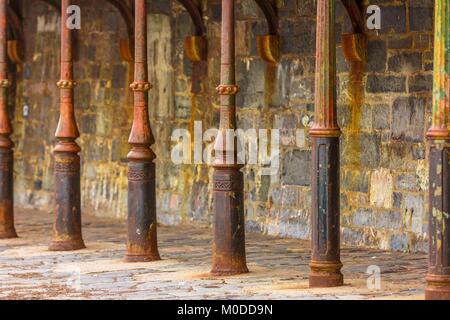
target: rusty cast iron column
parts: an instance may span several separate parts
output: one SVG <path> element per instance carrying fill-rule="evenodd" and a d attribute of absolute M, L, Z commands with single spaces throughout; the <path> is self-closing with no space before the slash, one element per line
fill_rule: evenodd
<path fill-rule="evenodd" d="M 14 144 L 10 138 L 12 130 L 8 113 L 8 88 L 10 85 L 8 78 L 7 49 L 7 0 L 0 0 L 0 239 L 15 238 L 17 236 L 14 225 L 13 190 L 13 150 Z"/>
<path fill-rule="evenodd" d="M 74 90 L 76 83 L 73 78 L 73 54 L 72 31 L 65 25 L 68 18 L 67 7 L 70 6 L 70 0 L 61 0 L 61 79 L 57 84 L 60 89 L 60 116 L 56 134 L 57 143 L 54 152 L 55 190 L 56 202 L 54 230 L 53 239 L 48 250 L 55 251 L 66 251 L 82 249 L 85 247 L 82 237 L 81 216 L 80 191 L 80 160 L 79 153 L 81 149 L 75 140 L 80 136 L 75 117 L 74 106 Z"/>
<path fill-rule="evenodd" d="M 239 274 L 248 272 L 246 264 L 245 239 L 245 225 L 243 193 L 243 173 L 239 170 L 243 167 L 237 163 L 237 155 L 236 140 L 234 133 L 236 126 L 236 111 L 235 100 L 239 89 L 236 84 L 235 73 L 235 5 L 234 0 L 222 0 L 222 30 L 221 34 L 222 40 L 221 51 L 221 83 L 217 89 L 220 99 L 220 126 L 215 147 L 215 155 L 213 183 L 214 209 L 214 232 L 212 274 L 217 276 Z"/>
<path fill-rule="evenodd" d="M 128 158 L 129 162 L 128 167 L 128 232 L 127 251 L 125 259 L 128 262 L 140 262 L 160 260 L 157 243 L 156 191 L 155 180 L 155 166 L 154 161 L 156 157 L 151 147 L 155 142 L 150 125 L 148 109 L 148 92 L 151 86 L 148 80 L 147 47 L 147 13 L 145 0 L 135 0 L 135 80 L 130 88 L 134 91 L 134 119 L 129 141 L 131 148 Z"/>
<path fill-rule="evenodd" d="M 342 267 L 340 259 L 340 214 L 339 139 L 341 132 L 337 124 L 336 109 L 336 59 L 335 0 L 319 0 L 317 18 L 316 69 L 315 123 L 310 132 L 312 140 L 312 192 L 313 196 L 312 227 L 312 260 L 310 264 L 311 271 L 309 277 L 310 287 L 331 287 L 343 285 L 343 276 L 340 271 Z"/>
<path fill-rule="evenodd" d="M 426 299 L 433 300 L 450 300 L 450 134 L 449 130 L 450 108 L 450 0 L 435 0 L 435 41 L 434 70 L 433 102 L 432 111 L 432 126 L 429 130 L 427 135 L 430 141 L 430 170 L 429 201 L 430 205 L 429 212 L 429 267 L 427 277 Z"/>

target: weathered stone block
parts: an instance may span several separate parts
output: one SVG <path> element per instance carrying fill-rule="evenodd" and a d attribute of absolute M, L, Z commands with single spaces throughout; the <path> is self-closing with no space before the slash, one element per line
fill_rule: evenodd
<path fill-rule="evenodd" d="M 350 69 L 349 63 L 346 58 L 343 52 L 342 48 L 338 48 L 337 50 L 337 54 L 336 61 L 337 59 L 336 71 L 339 75 L 339 73 L 348 72 Z"/>
<path fill-rule="evenodd" d="M 390 127 L 390 120 L 389 122 L 391 110 L 389 105 L 381 104 L 382 105 L 377 105 L 373 106 L 372 113 L 372 123 L 373 129 L 378 130 L 382 130 L 389 129 Z"/>
<path fill-rule="evenodd" d="M 82 134 L 94 134 L 96 133 L 97 115 L 93 114 L 85 114 L 83 115 L 82 115 L 79 121 L 80 130 Z"/>
<path fill-rule="evenodd" d="M 295 150 L 286 154 L 283 163 L 282 179 L 282 183 L 288 185 L 292 185 L 309 186 L 311 182 L 310 173 L 311 159 L 311 155 L 310 151 L 303 151 Z"/>
<path fill-rule="evenodd" d="M 113 66 L 112 75 L 112 88 L 120 89 L 121 88 L 126 88 L 127 86 L 126 79 L 127 81 L 127 68 L 125 65 L 121 64 L 117 64 Z"/>
<path fill-rule="evenodd" d="M 394 101 L 392 113 L 392 140 L 401 140 L 419 142 L 424 140 L 425 112 L 427 102 L 424 98 L 409 97 L 399 97 Z"/>
<path fill-rule="evenodd" d="M 361 170 L 352 170 L 344 169 L 342 173 L 343 173 L 343 177 L 341 183 L 342 188 L 345 190 L 357 192 L 362 192 L 367 193 L 369 189 L 368 177 L 367 173 Z"/>
<path fill-rule="evenodd" d="M 424 214 L 426 209 L 425 208 L 424 198 L 421 196 L 409 194 L 405 195 L 404 204 L 406 209 L 405 214 L 405 223 L 409 231 L 411 231 L 418 234 L 422 234 L 424 230 L 423 231 Z"/>
<path fill-rule="evenodd" d="M 270 192 L 269 197 L 272 204 L 277 205 L 281 205 L 282 203 L 282 189 L 277 187 L 272 187 L 270 190 Z"/>
<path fill-rule="evenodd" d="M 339 127 L 343 129 L 348 127 L 351 123 L 352 118 L 351 107 L 350 105 L 344 104 L 338 104 L 337 112 L 338 122 Z"/>
<path fill-rule="evenodd" d="M 405 4 L 397 6 L 381 6 L 382 16 L 381 33 L 404 33 L 407 31 L 406 22 L 406 7 Z"/>
<path fill-rule="evenodd" d="M 250 19 L 263 18 L 262 12 L 255 1 L 253 0 L 243 0 L 239 3 L 237 3 L 236 13 L 237 15 L 237 19 L 242 20 Z"/>
<path fill-rule="evenodd" d="M 395 188 L 396 190 L 405 191 L 419 191 L 420 188 L 418 180 L 416 174 L 412 173 L 401 173 L 396 177 L 395 182 Z"/>
<path fill-rule="evenodd" d="M 401 76 L 399 77 L 394 76 L 376 75 L 369 75 L 367 79 L 367 83 L 366 88 L 367 92 L 372 93 L 377 93 L 398 92 L 406 92 L 406 78 Z"/>
<path fill-rule="evenodd" d="M 257 196 L 258 201 L 267 201 L 269 193 L 269 190 L 271 182 L 271 177 L 269 176 L 264 175 L 260 177 L 260 181 L 257 188 L 258 191 Z"/>
<path fill-rule="evenodd" d="M 368 42 L 367 51 L 367 62 L 365 66 L 366 71 L 371 72 L 384 72 L 386 68 L 387 56 L 387 51 L 386 42 L 381 40 L 374 40 Z"/>
<path fill-rule="evenodd" d="M 298 14 L 301 16 L 314 16 L 317 10 L 317 1 L 315 0 L 303 0 L 301 1 L 297 1 L 298 10 Z"/>
<path fill-rule="evenodd" d="M 358 209 L 353 215 L 353 217 L 352 222 L 354 226 L 365 227 L 369 227 L 374 225 L 375 221 L 375 217 L 372 210 L 370 209 Z"/>
<path fill-rule="evenodd" d="M 264 106 L 265 73 L 266 63 L 260 59 L 255 60 L 240 60 L 237 65 L 238 75 L 238 84 L 242 91 L 237 96 L 237 105 L 242 108 L 260 108 Z"/>
<path fill-rule="evenodd" d="M 391 169 L 403 170 L 407 170 L 407 162 L 404 161 L 407 158 L 409 149 L 407 143 L 403 141 L 391 141 L 390 137 L 391 135 L 389 133 L 389 143 L 383 143 L 381 150 L 381 161 L 380 166 Z"/>
<path fill-rule="evenodd" d="M 392 56 L 388 59 L 388 70 L 391 71 L 401 73 L 413 73 L 422 70 L 422 54 L 419 52 L 408 52 L 404 53 L 400 53 L 396 55 Z"/>
<path fill-rule="evenodd" d="M 412 48 L 413 44 L 413 39 L 411 35 L 398 35 L 394 34 L 389 38 L 388 43 L 389 50 L 390 49 L 407 49 Z"/>
<path fill-rule="evenodd" d="M 288 207 L 296 207 L 299 201 L 299 190 L 295 188 L 294 188 L 286 187 L 288 188 L 284 188 L 282 194 L 282 205 Z"/>
<path fill-rule="evenodd" d="M 408 81 L 409 92 L 430 92 L 432 91 L 433 83 L 433 76 L 431 75 L 416 75 L 411 77 L 410 77 Z"/>
<path fill-rule="evenodd" d="M 430 48 L 432 41 L 432 36 L 428 34 L 416 34 L 414 37 L 414 45 L 416 49 L 426 49 Z"/>
<path fill-rule="evenodd" d="M 376 134 L 361 133 L 357 135 L 355 134 L 349 134 L 345 136 L 341 139 L 342 149 L 341 163 L 344 165 L 362 166 L 370 168 L 374 168 L 378 166 L 380 162 L 380 150 L 381 140 L 380 136 Z"/>
<path fill-rule="evenodd" d="M 390 170 L 384 169 L 380 169 L 375 171 L 371 174 L 370 187 L 370 204 L 376 207 L 383 208 L 391 208 L 393 203 L 393 178 Z"/>
<path fill-rule="evenodd" d="M 416 144 L 412 146 L 411 151 L 411 156 L 413 160 L 424 160 L 426 155 L 426 148 L 425 144 Z"/>
<path fill-rule="evenodd" d="M 375 226 L 378 228 L 383 229 L 398 231 L 402 226 L 402 216 L 400 212 L 396 211 L 384 211 L 376 214 L 376 222 Z"/>
<path fill-rule="evenodd" d="M 367 242 L 367 238 L 364 232 L 365 231 L 360 228 L 352 228 L 345 227 L 341 228 L 341 239 L 342 243 L 348 244 L 353 243 L 360 245 L 365 245 Z"/>
<path fill-rule="evenodd" d="M 295 20 L 283 20 L 281 23 L 281 37 L 287 40 L 281 42 L 281 51 L 285 54 L 291 53 L 294 54 L 315 54 L 315 45 L 316 25 L 314 20 L 310 19 L 297 19 Z"/>
<path fill-rule="evenodd" d="M 153 13 L 161 13 L 169 15 L 172 11 L 172 1 L 162 0 L 155 0 L 157 1 L 152 1 L 148 2 L 149 7 L 148 10 Z"/>
<path fill-rule="evenodd" d="M 295 16 L 297 13 L 297 1 L 284 0 L 280 0 L 275 2 L 277 9 L 278 12 L 281 17 L 288 17 Z"/>
<path fill-rule="evenodd" d="M 403 199 L 403 197 L 402 193 L 396 192 L 394 192 L 393 195 L 393 207 L 396 208 L 401 208 Z"/>
<path fill-rule="evenodd" d="M 296 140 L 296 129 L 299 122 L 296 115 L 291 113 L 285 114 L 275 115 L 274 119 L 274 123 L 273 128 L 279 130 L 281 143 L 284 145 L 295 145 Z"/>
<path fill-rule="evenodd" d="M 291 79 L 290 90 L 291 95 L 290 97 L 292 100 L 296 99 L 303 100 L 307 100 L 309 101 L 314 99 L 315 85 L 315 79 L 312 77 L 306 78 L 308 77 L 303 77 L 305 78 L 295 78 Z"/>
<path fill-rule="evenodd" d="M 409 14 L 410 26 L 411 31 L 430 32 L 433 30 L 434 12 L 434 8 L 430 7 L 422 7 L 410 6 L 409 10 Z"/>
<path fill-rule="evenodd" d="M 405 233 L 401 233 L 399 234 L 392 234 L 390 238 L 389 245 L 389 246 L 392 250 L 405 252 L 409 250 L 409 242 L 408 237 Z"/>

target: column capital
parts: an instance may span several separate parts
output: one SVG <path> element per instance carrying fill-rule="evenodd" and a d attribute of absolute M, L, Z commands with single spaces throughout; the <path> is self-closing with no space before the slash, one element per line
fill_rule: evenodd
<path fill-rule="evenodd" d="M 63 89 L 73 89 L 78 85 L 76 81 L 72 80 L 59 80 L 57 83 L 58 88 Z"/>
<path fill-rule="evenodd" d="M 133 91 L 138 92 L 146 92 L 151 90 L 152 89 L 152 85 L 149 82 L 145 81 L 135 81 L 130 85 L 130 89 Z"/>
<path fill-rule="evenodd" d="M 10 81 L 7 79 L 1 79 L 0 82 L 0 88 L 9 88 L 11 85 Z"/>
<path fill-rule="evenodd" d="M 225 84 L 220 84 L 216 89 L 217 93 L 220 95 L 235 95 L 240 91 L 240 87 L 234 84 L 229 85 Z"/>

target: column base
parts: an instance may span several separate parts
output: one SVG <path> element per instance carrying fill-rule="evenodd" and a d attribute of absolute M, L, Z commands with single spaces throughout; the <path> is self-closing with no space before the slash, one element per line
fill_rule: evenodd
<path fill-rule="evenodd" d="M 18 236 L 15 230 L 16 229 L 11 229 L 11 230 L 0 232 L 0 239 L 11 239 L 18 238 Z"/>
<path fill-rule="evenodd" d="M 243 175 L 238 166 L 230 167 L 220 167 L 215 167 L 213 178 L 214 189 L 213 193 L 214 201 L 214 224 L 213 233 L 214 237 L 212 255 L 212 267 L 210 273 L 213 276 L 230 276 L 249 273 L 246 262 L 245 235 L 245 218 L 244 207 L 243 184 Z"/>
<path fill-rule="evenodd" d="M 158 252 L 157 254 L 149 255 L 140 255 L 126 254 L 124 258 L 124 262 L 129 263 L 135 263 L 148 262 L 152 262 L 162 260 Z"/>
<path fill-rule="evenodd" d="M 450 276 L 446 275 L 433 275 L 429 274 L 426 278 L 427 282 L 427 287 L 425 291 L 425 300 L 450 300 Z"/>
<path fill-rule="evenodd" d="M 245 266 L 237 268 L 212 268 L 214 269 L 210 271 L 210 275 L 215 277 L 226 276 L 231 276 L 249 273 L 249 269 Z"/>
<path fill-rule="evenodd" d="M 74 251 L 79 250 L 87 248 L 86 247 L 82 239 L 79 240 L 58 241 L 52 241 L 48 249 L 50 251 L 60 252 L 65 251 Z"/>
<path fill-rule="evenodd" d="M 312 262 L 310 265 L 311 270 L 309 276 L 309 284 L 310 288 L 319 288 L 338 287 L 344 285 L 344 278 L 340 270 L 342 267 L 342 263 L 338 262 L 324 263 L 326 262 Z"/>

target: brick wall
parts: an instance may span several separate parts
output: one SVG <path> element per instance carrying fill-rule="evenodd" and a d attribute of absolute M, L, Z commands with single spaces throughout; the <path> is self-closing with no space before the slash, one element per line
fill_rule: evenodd
<path fill-rule="evenodd" d="M 342 241 L 348 244 L 407 251 L 425 251 L 427 192 L 427 153 L 424 136 L 429 125 L 432 78 L 433 1 L 371 1 L 382 7 L 382 30 L 369 33 L 368 60 L 363 73 L 358 73 L 358 67 L 347 62 L 341 48 L 341 33 L 351 32 L 351 26 L 344 8 L 338 3 L 338 106 L 339 124 L 343 128 L 341 170 Z M 246 213 L 248 230 L 305 239 L 310 237 L 311 196 L 309 171 L 312 147 L 306 131 L 314 120 L 315 26 L 315 0 L 277 0 L 281 31 L 281 59 L 278 65 L 267 64 L 257 55 L 256 36 L 267 33 L 267 25 L 260 10 L 253 0 L 237 0 L 237 77 L 241 91 L 238 97 L 238 128 L 281 129 L 280 172 L 274 176 L 261 176 L 261 166 L 245 166 Z M 192 27 L 188 13 L 175 1 L 149 1 L 149 74 L 154 87 L 150 94 L 150 115 L 156 139 L 158 218 L 164 224 L 211 222 L 212 201 L 209 181 L 212 173 L 208 165 L 174 165 L 170 159 L 173 130 L 179 128 L 192 130 L 194 121 L 202 121 L 204 130 L 218 126 L 218 100 L 214 89 L 220 81 L 220 0 L 202 1 L 207 29 L 209 58 L 206 62 L 193 64 L 185 57 L 183 39 L 191 34 Z M 78 57 L 75 69 L 79 86 L 76 90 L 77 117 L 81 131 L 83 208 L 88 212 L 103 216 L 126 217 L 126 169 L 127 139 L 131 124 L 131 102 L 127 86 L 131 70 L 119 57 L 118 39 L 126 36 L 126 28 L 114 8 L 105 3 L 100 11 L 89 5 L 91 1 L 81 0 L 82 28 L 78 35 Z M 14 121 L 16 149 L 16 194 L 18 203 L 39 206 L 52 206 L 52 149 L 58 114 L 58 94 L 55 83 L 59 76 L 59 20 L 52 10 L 37 0 L 35 5 L 23 9 L 26 42 L 26 62 L 19 72 Z M 22 113 L 23 104 L 31 105 L 31 113 L 26 119 Z"/>

